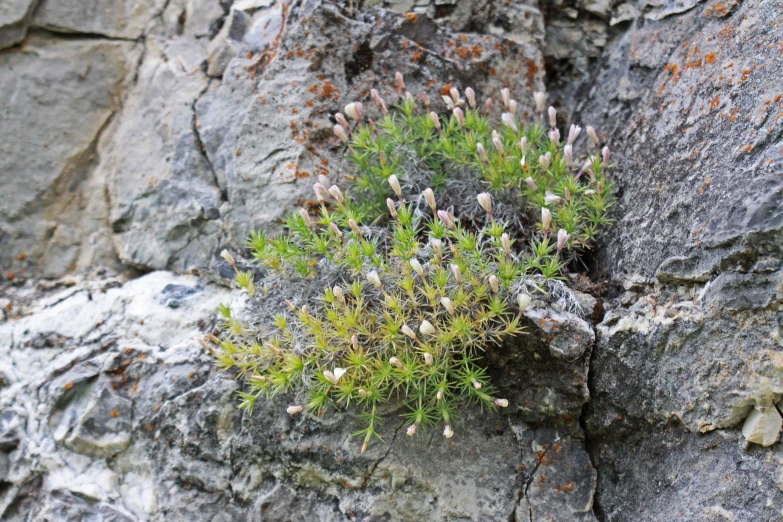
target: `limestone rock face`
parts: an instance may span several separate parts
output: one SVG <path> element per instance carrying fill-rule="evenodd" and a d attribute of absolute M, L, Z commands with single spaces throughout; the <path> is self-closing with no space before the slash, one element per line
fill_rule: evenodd
<path fill-rule="evenodd" d="M 5 0 L 0 7 L 0 519 L 13 521 L 316 520 L 636 521 L 778 520 L 783 512 L 783 455 L 779 441 L 783 388 L 783 60 L 783 7 L 770 1 L 575 1 L 401 0 L 354 2 L 247 0 L 113 0 L 109 1 Z M 509 86 L 523 116 L 533 116 L 532 91 L 546 90 L 563 135 L 570 123 L 594 126 L 611 152 L 619 199 L 600 245 L 583 257 L 589 275 L 569 278 L 582 312 L 558 302 L 534 302 L 522 317 L 527 334 L 486 352 L 488 371 L 510 405 L 499 414 L 466 409 L 452 440 L 433 430 L 408 437 L 397 405 L 389 404 L 382 441 L 362 455 L 353 434 L 360 422 L 351 412 L 316 418 L 286 414 L 297 397 L 258 403 L 252 414 L 235 409 L 241 381 L 217 371 L 196 338 L 218 331 L 217 304 L 271 314 L 283 306 L 282 294 L 293 290 L 259 271 L 272 297 L 251 299 L 224 286 L 233 270 L 217 255 L 223 247 L 239 251 L 250 229 L 276 230 L 283 215 L 310 199 L 317 175 L 338 183 L 352 171 L 332 130 L 334 113 L 377 88 L 390 103 L 400 98 L 389 79 L 400 70 L 412 92 L 427 91 L 440 111 L 439 90 L 448 83 L 496 98 Z M 593 149 L 584 132 L 576 144 L 577 155 Z"/>

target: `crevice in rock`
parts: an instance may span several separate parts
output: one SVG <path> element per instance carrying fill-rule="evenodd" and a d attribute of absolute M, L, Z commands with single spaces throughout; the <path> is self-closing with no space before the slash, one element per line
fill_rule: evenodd
<path fill-rule="evenodd" d="M 595 488 L 593 492 L 592 505 L 594 516 L 601 522 L 606 520 L 604 512 L 598 500 L 598 495 L 600 487 L 600 476 L 596 462 L 597 445 L 601 442 L 591 437 L 587 423 L 591 402 L 595 392 L 594 385 L 593 359 L 597 346 L 597 330 L 593 327 L 594 334 L 596 335 L 596 340 L 590 350 L 587 372 L 588 399 L 584 404 L 578 420 L 578 422 L 583 433 L 585 450 L 590 461 L 591 465 L 596 472 L 596 477 Z"/>
<path fill-rule="evenodd" d="M 221 185 L 218 179 L 217 172 L 207 153 L 205 144 L 199 132 L 199 124 L 197 116 L 196 106 L 200 99 L 209 89 L 212 80 L 209 80 L 206 87 L 198 94 L 191 104 L 192 120 L 192 130 L 196 143 L 197 147 L 202 158 L 207 165 L 212 175 L 213 180 L 216 187 L 220 193 L 220 203 L 227 201 L 227 193 Z"/>
<path fill-rule="evenodd" d="M 100 40 L 126 42 L 137 42 L 144 37 L 135 38 L 117 37 L 106 35 L 101 33 L 83 32 L 75 32 L 51 26 L 35 26 L 30 29 L 28 35 L 37 33 L 51 36 L 63 40 Z"/>
<path fill-rule="evenodd" d="M 537 460 L 536 464 L 531 473 L 521 493 L 517 503 L 521 502 L 522 498 L 526 499 L 528 504 L 529 516 L 529 522 L 533 522 L 533 507 L 529 500 L 528 493 L 529 488 L 532 484 L 535 476 L 543 461 L 548 453 L 551 446 L 547 445 L 541 455 Z"/>
<path fill-rule="evenodd" d="M 365 488 L 374 472 L 377 468 L 379 464 L 385 460 L 389 454 L 397 437 L 399 430 L 404 426 L 405 422 L 404 419 L 400 425 L 396 428 L 393 436 L 385 453 L 380 457 L 372 464 L 365 477 L 362 484 L 361 489 Z"/>

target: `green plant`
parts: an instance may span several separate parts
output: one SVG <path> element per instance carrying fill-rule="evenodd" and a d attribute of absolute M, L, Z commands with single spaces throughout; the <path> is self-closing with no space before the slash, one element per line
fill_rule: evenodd
<path fill-rule="evenodd" d="M 391 113 L 375 90 L 372 95 L 383 117 L 363 125 L 362 105 L 350 103 L 345 112 L 358 123 L 350 132 L 347 120 L 339 114 L 335 134 L 347 144 L 357 171 L 348 197 L 336 186 L 314 185 L 320 207 L 314 216 L 304 209 L 287 217 L 286 232 L 275 237 L 254 231 L 247 243 L 256 261 L 284 279 L 343 280 L 337 284 L 329 283 L 318 299 L 296 304 L 287 300 L 288 310 L 264 324 L 251 326 L 235 317 L 227 306 L 221 307 L 226 332 L 216 351 L 217 364 L 225 369 L 234 368 L 249 380 L 249 389 L 242 392 L 241 408 L 251 410 L 258 399 L 306 389 L 307 400 L 288 407 L 288 412 L 322 414 L 331 407 L 344 408 L 356 405 L 363 411 L 364 427 L 355 434 L 364 437 L 363 452 L 378 433 L 379 405 L 398 399 L 406 403 L 409 436 L 428 424 L 443 423 L 445 436 L 451 438 L 458 407 L 467 401 L 492 409 L 509 405 L 496 393 L 479 361 L 483 350 L 521 332 L 520 314 L 530 304 L 530 291 L 546 292 L 546 282 L 561 277 L 567 261 L 565 254 L 588 246 L 601 226 L 608 223 L 605 213 L 612 201 L 612 185 L 606 178 L 608 151 L 589 157 L 582 170 L 575 172 L 572 145 L 580 130 L 573 126 L 566 144 L 561 146 L 551 107 L 552 129 L 547 137 L 540 123 L 520 130 L 513 115 L 515 103 L 504 90 L 503 132 L 492 131 L 489 116 L 477 110 L 474 93 L 467 89 L 468 109 L 457 93 L 450 92 L 451 117 L 444 120 L 428 109 L 417 115 L 415 101 L 406 92 L 396 113 Z M 435 190 L 411 191 L 420 183 L 436 182 L 439 195 L 462 209 L 459 216 L 437 205 Z M 494 192 L 471 193 L 472 204 L 453 196 L 464 191 L 469 181 L 480 179 Z M 236 268 L 238 285 L 255 294 L 252 273 L 239 271 L 229 253 L 222 255 Z M 513 217 L 514 204 L 523 204 L 537 213 Z M 449 173 L 458 170 L 464 175 L 456 191 Z M 597 148 L 598 138 L 590 127 L 587 131 Z M 489 139 L 495 145 L 490 152 L 481 145 Z M 543 103 L 538 92 L 535 99 L 542 116 Z M 405 91 L 401 76 L 397 85 Z"/>

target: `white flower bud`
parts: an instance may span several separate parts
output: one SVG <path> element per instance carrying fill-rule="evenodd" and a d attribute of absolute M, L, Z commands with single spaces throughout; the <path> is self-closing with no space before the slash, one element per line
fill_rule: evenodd
<path fill-rule="evenodd" d="M 342 194 L 338 186 L 336 185 L 332 185 L 328 190 L 329 194 L 330 194 L 337 200 L 342 203 L 344 203 L 345 202 Z"/>
<path fill-rule="evenodd" d="M 450 264 L 450 268 L 456 281 L 458 285 L 462 285 L 462 272 L 459 266 L 455 264 Z"/>
<path fill-rule="evenodd" d="M 453 303 L 451 299 L 447 297 L 443 297 L 439 300 L 443 306 L 449 313 L 449 314 L 453 314 L 454 312 L 454 307 Z"/>
<path fill-rule="evenodd" d="M 550 204 L 556 204 L 561 202 L 562 198 L 556 195 L 549 191 L 546 191 L 545 196 L 545 202 L 547 205 Z"/>
<path fill-rule="evenodd" d="M 557 112 L 555 108 L 551 106 L 548 108 L 549 122 L 551 128 L 556 128 L 556 120 Z"/>
<path fill-rule="evenodd" d="M 572 124 L 569 130 L 569 132 L 567 140 L 567 144 L 571 145 L 574 143 L 581 131 L 581 127 Z"/>
<path fill-rule="evenodd" d="M 425 352 L 423 355 L 425 362 L 426 366 L 432 366 L 434 362 L 434 360 L 433 356 L 429 353 Z"/>
<path fill-rule="evenodd" d="M 525 310 L 529 306 L 531 301 L 531 297 L 528 294 L 524 293 L 520 293 L 517 297 L 517 301 L 520 311 L 520 312 Z"/>
<path fill-rule="evenodd" d="M 430 188 L 428 188 L 423 191 L 423 195 L 425 200 L 432 210 L 434 214 L 437 210 L 435 198 L 433 190 Z"/>
<path fill-rule="evenodd" d="M 507 399 L 494 399 L 494 404 L 499 407 L 505 408 L 508 407 L 509 403 Z"/>
<path fill-rule="evenodd" d="M 597 191 L 590 189 L 587 190 L 583 193 L 588 196 L 595 195 Z"/>
<path fill-rule="evenodd" d="M 538 162 L 543 171 L 546 171 L 551 163 L 551 154 L 552 153 L 548 152 L 547 153 L 539 157 Z"/>
<path fill-rule="evenodd" d="M 391 357 L 388 362 L 399 369 L 403 369 L 403 365 L 401 361 L 396 357 Z"/>
<path fill-rule="evenodd" d="M 509 103 L 509 111 L 512 115 L 516 115 L 518 109 L 518 105 L 516 101 L 512 99 Z"/>
<path fill-rule="evenodd" d="M 548 134 L 548 136 L 551 142 L 557 147 L 559 147 L 560 143 L 560 134 L 558 129 L 554 127 Z"/>
<path fill-rule="evenodd" d="M 406 434 L 409 436 L 414 436 L 417 430 L 417 425 L 415 424 L 413 424 L 407 427 Z"/>
<path fill-rule="evenodd" d="M 564 147 L 564 154 L 567 166 L 570 168 L 573 168 L 573 150 L 572 145 L 568 144 Z"/>
<path fill-rule="evenodd" d="M 377 288 L 380 289 L 381 287 L 381 282 L 377 272 L 374 271 L 370 271 L 366 276 L 367 280 Z"/>
<path fill-rule="evenodd" d="M 442 241 L 438 239 L 434 238 L 432 240 L 431 238 L 431 243 L 438 259 L 442 258 Z"/>
<path fill-rule="evenodd" d="M 547 232 L 551 224 L 552 216 L 550 210 L 546 207 L 541 207 L 542 226 L 544 231 Z"/>
<path fill-rule="evenodd" d="M 476 101 L 475 94 L 474 90 L 470 87 L 469 87 L 465 89 L 465 91 L 466 97 L 471 108 L 474 109 L 476 108 Z"/>
<path fill-rule="evenodd" d="M 348 122 L 343 114 L 339 112 L 335 114 L 335 120 L 336 120 L 338 124 L 342 125 L 345 129 L 349 129 L 350 127 L 349 123 Z"/>
<path fill-rule="evenodd" d="M 437 114 L 433 111 L 434 112 L 430 112 L 429 116 L 431 120 L 434 124 L 436 129 L 440 131 L 441 130 L 441 126 L 439 118 Z"/>
<path fill-rule="evenodd" d="M 439 400 L 443 399 L 444 395 L 444 394 L 443 390 L 439 390 L 436 394 L 436 399 Z"/>
<path fill-rule="evenodd" d="M 487 191 L 478 195 L 477 198 L 479 204 L 487 213 L 491 215 L 492 211 L 492 201 L 491 196 Z"/>
<path fill-rule="evenodd" d="M 542 115 L 544 111 L 546 102 L 546 93 L 537 91 L 534 94 L 534 99 L 537 111 L 539 115 Z"/>
<path fill-rule="evenodd" d="M 313 224 L 309 214 L 307 210 L 303 208 L 299 209 L 299 213 L 302 217 L 305 223 L 308 228 L 312 228 Z"/>
<path fill-rule="evenodd" d="M 441 97 L 444 102 L 449 110 L 453 109 L 455 106 L 455 104 L 450 96 L 442 95 L 441 96 Z"/>
<path fill-rule="evenodd" d="M 405 91 L 405 85 L 403 75 L 399 71 L 395 73 L 395 82 L 397 86 L 400 91 Z"/>
<path fill-rule="evenodd" d="M 356 121 L 360 121 L 362 116 L 362 104 L 359 102 L 353 102 L 346 105 L 344 111 L 347 116 L 352 119 Z"/>
<path fill-rule="evenodd" d="M 502 89 L 501 90 L 501 94 L 504 106 L 507 110 L 508 110 L 510 102 L 510 91 L 508 88 L 504 88 Z"/>
<path fill-rule="evenodd" d="M 595 130 L 592 126 L 587 126 L 586 128 L 586 132 L 588 136 L 591 140 L 595 146 L 597 148 L 598 148 L 600 144 L 599 139 Z"/>
<path fill-rule="evenodd" d="M 446 438 L 450 438 L 453 437 L 454 433 L 450 425 L 447 424 L 444 430 L 444 435 Z"/>
<path fill-rule="evenodd" d="M 387 180 L 389 184 L 394 192 L 398 197 L 402 197 L 401 187 L 398 179 L 395 174 L 394 176 L 393 173 Z"/>
<path fill-rule="evenodd" d="M 422 334 L 427 335 L 432 335 L 436 333 L 436 331 L 434 327 L 429 321 L 425 320 L 423 320 L 419 328 L 419 330 Z"/>
<path fill-rule="evenodd" d="M 567 242 L 570 236 L 564 229 L 559 229 L 557 237 L 557 252 L 560 253 L 563 248 L 565 248 Z"/>
<path fill-rule="evenodd" d="M 417 259 L 413 258 L 409 261 L 409 263 L 412 268 L 420 277 L 424 277 L 424 272 L 423 268 Z"/>
<path fill-rule="evenodd" d="M 359 388 L 358 391 L 358 392 L 362 397 L 366 397 L 365 398 L 370 396 L 370 393 L 368 392 L 363 388 Z"/>
<path fill-rule="evenodd" d="M 338 124 L 339 125 L 335 125 L 333 129 L 335 134 L 344 144 L 348 144 L 349 140 L 344 127 L 343 126 Z"/>
<path fill-rule="evenodd" d="M 426 108 L 428 109 L 430 105 L 430 100 L 428 95 L 425 91 L 424 93 L 422 93 L 421 97 L 424 103 Z"/>
<path fill-rule="evenodd" d="M 482 384 L 481 383 L 477 381 L 473 381 L 472 384 L 475 389 L 480 389 L 482 388 Z"/>
<path fill-rule="evenodd" d="M 478 142 L 476 146 L 478 152 L 480 156 L 485 162 L 489 163 L 489 159 L 485 149 L 482 143 Z"/>
<path fill-rule="evenodd" d="M 323 375 L 327 380 L 333 384 L 337 385 L 337 379 L 334 373 L 329 370 L 325 370 L 324 372 L 323 370 Z"/>
<path fill-rule="evenodd" d="M 516 133 L 518 130 L 517 126 L 515 122 L 515 118 L 513 114 L 509 112 L 504 112 L 501 117 L 502 123 L 511 129 Z"/>
<path fill-rule="evenodd" d="M 459 124 L 463 129 L 465 127 L 464 120 L 464 112 L 459 107 L 455 107 L 452 112 Z"/>
<path fill-rule="evenodd" d="M 229 251 L 225 249 L 221 251 L 220 256 L 227 262 L 233 266 L 235 266 L 235 261 L 233 257 L 230 253 Z"/>
<path fill-rule="evenodd" d="M 489 276 L 489 283 L 492 290 L 494 294 L 498 294 L 499 290 L 499 280 L 494 274 Z"/>
<path fill-rule="evenodd" d="M 501 241 L 504 252 L 506 257 L 510 257 L 511 249 L 511 243 L 509 235 L 507 233 L 503 233 L 501 237 Z"/>
<path fill-rule="evenodd" d="M 444 223 L 446 227 L 450 229 L 454 229 L 454 223 L 449 215 L 446 211 L 442 210 L 438 210 L 437 213 L 438 218 Z"/>
<path fill-rule="evenodd" d="M 525 181 L 530 189 L 534 191 L 538 191 L 538 188 L 533 178 L 531 177 L 527 177 Z"/>
<path fill-rule="evenodd" d="M 345 297 L 342 288 L 339 286 L 335 285 L 333 288 L 333 292 L 338 301 L 345 306 L 346 302 Z"/>
<path fill-rule="evenodd" d="M 523 155 L 526 155 L 529 149 L 529 143 L 527 138 L 523 136 L 520 140 L 520 149 Z"/>
<path fill-rule="evenodd" d="M 396 219 L 397 217 L 397 213 L 394 201 L 390 198 L 387 198 L 386 201 L 387 206 L 392 217 Z"/>
<path fill-rule="evenodd" d="M 455 104 L 459 102 L 460 100 L 459 92 L 457 88 L 455 87 L 451 87 L 449 91 L 451 98 Z"/>
<path fill-rule="evenodd" d="M 605 166 L 609 165 L 610 159 L 610 151 L 607 145 L 602 150 L 602 157 L 603 165 Z"/>
<path fill-rule="evenodd" d="M 287 413 L 291 415 L 297 414 L 303 411 L 305 407 L 297 405 L 296 405 L 292 405 L 287 407 Z"/>
<path fill-rule="evenodd" d="M 415 99 L 413 95 L 410 92 L 406 91 L 404 95 L 405 99 L 409 101 L 415 101 Z"/>
<path fill-rule="evenodd" d="M 407 325 L 402 325 L 401 330 L 405 335 L 414 340 L 416 339 L 416 335 L 414 331 Z"/>
<path fill-rule="evenodd" d="M 522 156 L 520 160 L 520 166 L 524 169 L 526 165 L 526 157 L 524 156 Z"/>

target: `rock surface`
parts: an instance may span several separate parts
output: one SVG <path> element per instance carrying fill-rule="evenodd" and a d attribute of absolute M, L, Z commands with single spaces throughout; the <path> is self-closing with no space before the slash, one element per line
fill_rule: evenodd
<path fill-rule="evenodd" d="M 783 93 L 783 7 L 763 0 L 733 1 L 564 0 L 519 2 L 416 0 L 336 4 L 317 0 L 289 4 L 270 0 L 141 0 L 90 2 L 11 0 L 0 4 L 0 309 L 0 517 L 4 520 L 582 520 L 776 520 L 783 516 L 783 469 L 778 402 L 783 394 Z M 218 302 L 247 306 L 246 298 L 205 278 L 225 283 L 232 270 L 216 255 L 223 247 L 238 248 L 251 228 L 274 228 L 285 213 L 308 199 L 316 175 L 338 182 L 351 170 L 331 132 L 333 113 L 377 86 L 388 100 L 397 99 L 388 79 L 400 69 L 410 89 L 433 97 L 447 82 L 496 97 L 500 87 L 511 87 L 523 113 L 532 114 L 531 92 L 545 88 L 562 124 L 592 124 L 611 150 L 620 199 L 601 245 L 586 259 L 592 279 L 573 277 L 585 318 L 574 316 L 556 304 L 536 303 L 525 312 L 528 335 L 488 353 L 489 371 L 512 405 L 499 416 L 467 410 L 451 441 L 432 431 L 408 439 L 392 404 L 384 427 L 385 441 L 360 454 L 352 434 L 358 423 L 349 413 L 316 419 L 286 415 L 286 402 L 259 403 L 251 416 L 236 409 L 234 376 L 217 373 L 196 338 L 216 330 Z"/>

